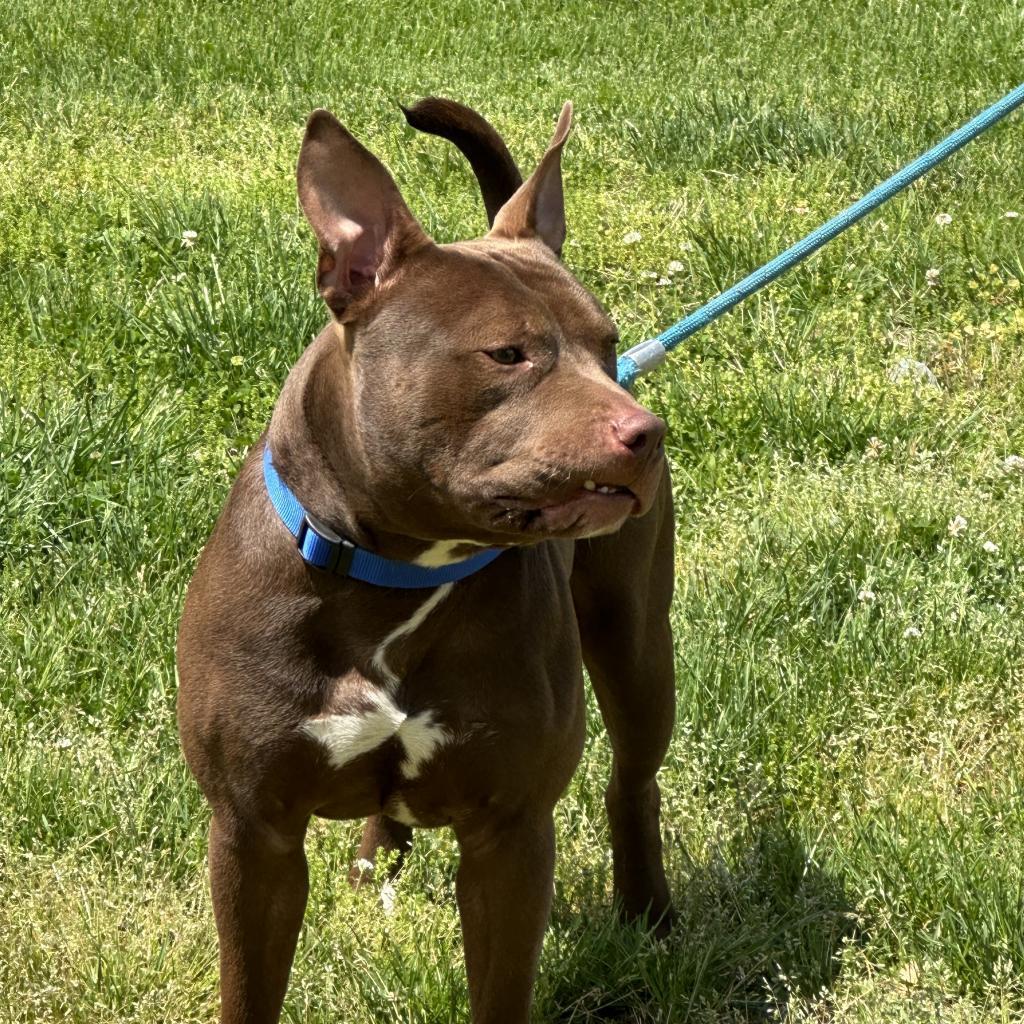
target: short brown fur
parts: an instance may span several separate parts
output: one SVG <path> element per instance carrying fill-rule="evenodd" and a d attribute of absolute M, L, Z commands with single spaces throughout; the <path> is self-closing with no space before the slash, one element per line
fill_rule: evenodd
<path fill-rule="evenodd" d="M 372 861 L 381 849 L 407 850 L 412 830 L 390 815 L 409 816 L 421 827 L 452 826 L 460 847 L 457 889 L 474 1023 L 526 1022 L 537 958 L 549 910 L 554 858 L 552 811 L 580 759 L 584 735 L 583 662 L 589 671 L 615 753 L 606 799 L 611 826 L 616 895 L 623 913 L 666 930 L 671 910 L 662 861 L 655 775 L 670 741 L 674 693 L 668 612 L 673 578 L 671 502 L 662 448 L 664 425 L 614 383 L 614 325 L 556 257 L 565 233 L 559 156 L 570 126 L 568 105 L 538 170 L 520 186 L 480 115 L 453 104 L 457 144 L 474 149 L 478 175 L 494 153 L 489 202 L 504 198 L 486 239 L 438 247 L 419 227 L 385 169 L 325 111 L 311 117 L 298 164 L 299 197 L 319 242 L 318 285 L 335 318 L 300 358 L 285 384 L 269 425 L 240 472 L 190 584 L 179 634 L 179 723 L 185 756 L 212 807 L 209 868 L 220 949 L 223 1024 L 273 1024 L 280 1012 L 308 891 L 303 839 L 310 817 L 368 818 L 359 857 Z M 381 653 L 381 641 L 415 614 L 434 591 L 388 589 L 342 578 L 305 565 L 268 499 L 260 469 L 266 443 L 282 477 L 310 512 L 360 545 L 392 559 L 415 560 L 440 549 L 456 560 L 488 545 L 507 549 L 493 564 L 455 585 L 418 626 Z M 398 734 L 337 768 L 304 726 L 327 715 L 360 714 L 389 687 L 387 672 L 397 679 L 394 699 L 406 715 L 432 713 L 449 736 L 414 777 L 406 770 Z"/>

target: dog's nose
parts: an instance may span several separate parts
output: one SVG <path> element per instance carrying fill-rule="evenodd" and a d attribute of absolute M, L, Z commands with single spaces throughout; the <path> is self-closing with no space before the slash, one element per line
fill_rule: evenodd
<path fill-rule="evenodd" d="M 663 420 L 644 409 L 638 408 L 612 424 L 612 432 L 619 443 L 638 458 L 660 450 L 667 429 Z"/>

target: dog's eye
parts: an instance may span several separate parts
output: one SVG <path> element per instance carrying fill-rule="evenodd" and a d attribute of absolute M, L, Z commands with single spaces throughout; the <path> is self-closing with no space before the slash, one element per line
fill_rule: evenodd
<path fill-rule="evenodd" d="M 526 358 L 524 352 L 519 348 L 510 346 L 487 352 L 487 355 L 496 362 L 502 365 L 513 365 L 519 363 L 524 362 Z"/>

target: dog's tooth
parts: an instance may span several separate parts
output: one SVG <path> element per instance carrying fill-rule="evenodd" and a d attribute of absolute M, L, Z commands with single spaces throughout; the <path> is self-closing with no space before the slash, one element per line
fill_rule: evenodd
<path fill-rule="evenodd" d="M 604 494 L 608 494 L 612 493 L 612 488 L 606 485 L 597 488 L 598 492 Z"/>
<path fill-rule="evenodd" d="M 595 491 L 597 488 L 596 482 L 592 480 L 586 480 L 583 485 L 584 489 L 591 491 Z"/>

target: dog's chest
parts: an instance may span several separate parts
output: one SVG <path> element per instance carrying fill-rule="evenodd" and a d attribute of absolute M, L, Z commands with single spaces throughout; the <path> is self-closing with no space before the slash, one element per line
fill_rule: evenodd
<path fill-rule="evenodd" d="M 516 774 L 518 765 L 533 759 L 546 741 L 560 744 L 578 717 L 579 657 L 572 606 L 566 601 L 549 610 L 569 617 L 559 631 L 544 631 L 525 648 L 521 631 L 495 628 L 516 608 L 506 609 L 504 615 L 482 614 L 467 621 L 467 610 L 451 600 L 452 583 L 432 591 L 410 616 L 382 636 L 373 651 L 367 673 L 351 675 L 339 682 L 337 692 L 322 713 L 308 718 L 299 727 L 342 779 L 363 766 L 387 761 L 391 782 L 383 810 L 396 819 L 419 824 L 422 817 L 408 810 L 420 789 L 436 790 L 440 778 L 447 793 L 469 789 L 494 790 L 493 774 Z"/>
<path fill-rule="evenodd" d="M 331 767 L 340 768 L 391 741 L 396 741 L 403 753 L 399 769 L 403 778 L 414 779 L 438 749 L 451 739 L 451 733 L 439 722 L 434 709 L 421 707 L 413 712 L 403 698 L 401 680 L 388 661 L 391 649 L 420 628 L 430 615 L 449 595 L 453 584 L 445 584 L 433 591 L 411 615 L 383 636 L 370 658 L 373 676 L 357 682 L 347 681 L 340 697 L 343 706 L 305 721 L 301 729 L 323 748 Z"/>

